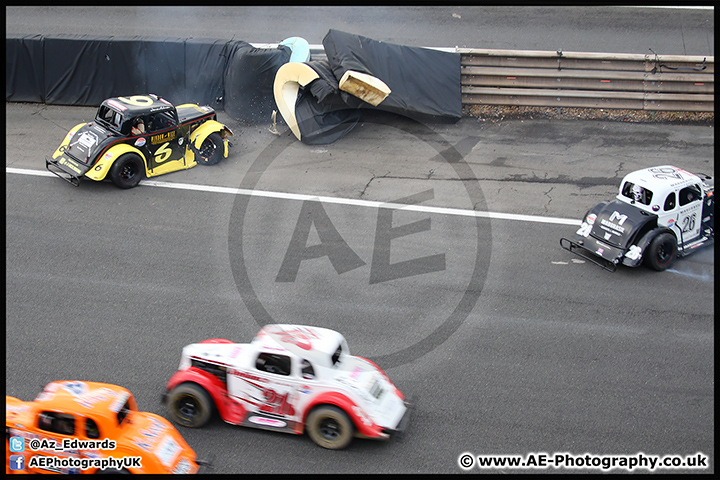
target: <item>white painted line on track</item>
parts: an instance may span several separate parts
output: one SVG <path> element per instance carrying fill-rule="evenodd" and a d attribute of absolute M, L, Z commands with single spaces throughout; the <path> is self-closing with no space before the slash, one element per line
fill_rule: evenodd
<path fill-rule="evenodd" d="M 49 171 L 41 170 L 22 169 L 9 167 L 6 167 L 6 173 L 11 173 L 27 175 L 41 176 L 45 176 L 54 177 L 55 175 Z"/>
<path fill-rule="evenodd" d="M 525 215 L 451 208 L 401 204 L 389 202 L 382 202 L 302 194 L 243 189 L 227 187 L 165 182 L 150 180 L 143 180 L 139 186 L 177 189 L 217 193 L 303 201 L 316 201 L 324 203 L 376 208 L 387 208 L 391 209 L 450 215 L 521 221 L 539 223 L 545 223 L 580 226 L 580 220 L 530 215 Z M 47 171 L 23 169 L 6 167 L 6 173 L 40 176 L 56 176 L 52 173 Z"/>

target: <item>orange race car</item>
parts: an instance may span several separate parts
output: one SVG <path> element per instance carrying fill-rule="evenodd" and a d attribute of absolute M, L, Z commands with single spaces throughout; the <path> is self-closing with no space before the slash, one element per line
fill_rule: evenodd
<path fill-rule="evenodd" d="M 155 414 L 138 411 L 135 399 L 126 388 L 103 383 L 75 381 L 59 381 L 48 383 L 34 401 L 26 402 L 6 395 L 6 473 L 196 473 L 205 462 L 197 460 L 196 455 L 176 429 L 165 419 Z"/>

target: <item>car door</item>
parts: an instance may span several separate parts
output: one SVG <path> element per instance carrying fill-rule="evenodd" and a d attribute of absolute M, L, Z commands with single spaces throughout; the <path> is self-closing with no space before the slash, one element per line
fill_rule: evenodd
<path fill-rule="evenodd" d="M 699 237 L 701 231 L 702 219 L 702 190 L 699 184 L 692 184 L 679 190 L 677 202 L 677 218 L 673 228 L 677 235 L 679 245 L 685 244 Z"/>
<path fill-rule="evenodd" d="M 173 110 L 167 110 L 148 114 L 146 118 L 146 137 L 147 147 L 150 153 L 148 160 L 148 170 L 151 176 L 167 173 L 186 168 L 184 138 L 179 128 L 177 119 Z"/>
<path fill-rule="evenodd" d="M 289 431 L 293 429 L 299 419 L 299 413 L 297 408 L 299 381 L 296 368 L 293 364 L 294 358 L 280 353 L 260 351 L 254 354 L 252 363 L 249 369 L 238 371 L 228 377 L 228 388 L 236 399 L 242 402 L 248 413 L 243 423 L 251 426 Z"/>

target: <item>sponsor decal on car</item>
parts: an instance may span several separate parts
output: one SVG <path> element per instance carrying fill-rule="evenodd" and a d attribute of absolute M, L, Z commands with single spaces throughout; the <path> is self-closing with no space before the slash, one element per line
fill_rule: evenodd
<path fill-rule="evenodd" d="M 268 426 L 272 427 L 281 428 L 287 426 L 287 422 L 281 420 L 265 417 L 255 416 L 251 416 L 248 420 L 252 423 L 263 426 Z"/>
<path fill-rule="evenodd" d="M 129 393 L 122 393 L 122 394 L 118 396 L 114 402 L 109 406 L 109 410 L 116 413 L 119 412 L 122 407 L 127 401 L 129 397 Z"/>
<path fill-rule="evenodd" d="M 119 102 L 117 102 L 114 100 L 107 100 L 107 104 L 116 108 L 120 110 L 120 111 L 124 111 L 128 108 L 126 106 Z"/>
<path fill-rule="evenodd" d="M 79 405 L 87 408 L 91 408 L 95 404 L 98 402 L 107 400 L 111 398 L 115 397 L 115 392 L 107 388 L 100 388 L 77 397 L 75 400 Z"/>
<path fill-rule="evenodd" d="M 178 456 L 181 451 L 181 447 L 171 436 L 167 435 L 162 440 L 154 452 L 158 459 L 168 468 L 174 464 Z"/>
<path fill-rule="evenodd" d="M 173 130 L 162 134 L 152 136 L 150 142 L 154 145 L 174 140 L 176 135 L 176 131 Z"/>
<path fill-rule="evenodd" d="M 65 157 L 61 157 L 58 163 L 67 167 L 79 174 L 83 173 L 82 172 L 75 162 Z"/>
<path fill-rule="evenodd" d="M 62 382 L 60 385 L 62 388 L 73 395 L 78 396 L 86 394 L 88 391 L 87 385 L 83 382 Z"/>

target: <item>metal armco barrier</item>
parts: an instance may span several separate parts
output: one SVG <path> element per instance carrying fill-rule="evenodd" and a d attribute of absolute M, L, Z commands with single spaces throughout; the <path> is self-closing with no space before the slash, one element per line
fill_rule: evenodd
<path fill-rule="evenodd" d="M 663 111 L 714 112 L 714 56 L 655 55 L 652 51 L 646 55 L 601 53 L 494 50 L 459 48 L 453 50 L 461 54 L 462 105 L 494 105 L 623 109 Z"/>

